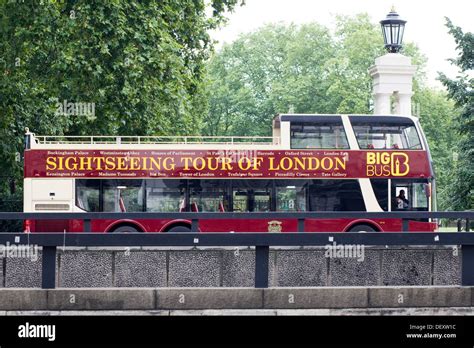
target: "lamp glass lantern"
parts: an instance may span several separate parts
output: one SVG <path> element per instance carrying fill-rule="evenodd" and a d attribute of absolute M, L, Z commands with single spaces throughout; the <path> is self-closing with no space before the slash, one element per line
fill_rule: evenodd
<path fill-rule="evenodd" d="M 385 44 L 385 48 L 391 53 L 397 53 L 401 50 L 402 46 L 403 37 L 406 21 L 400 18 L 399 14 L 393 8 L 384 20 L 380 21 L 381 26 Z"/>

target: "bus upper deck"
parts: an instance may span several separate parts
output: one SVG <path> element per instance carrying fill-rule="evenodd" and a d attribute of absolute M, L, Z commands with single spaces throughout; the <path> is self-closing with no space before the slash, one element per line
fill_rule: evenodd
<path fill-rule="evenodd" d="M 85 149 L 111 149 L 115 150 L 130 149 L 215 149 L 216 147 L 228 149 L 251 150 L 257 148 L 261 150 L 309 149 L 349 149 L 353 150 L 366 149 L 385 149 L 426 150 L 426 143 L 417 118 L 408 116 L 340 115 L 295 114 L 279 114 L 273 118 L 272 136 L 197 136 L 191 135 L 179 136 L 40 136 L 27 131 L 25 141 L 27 149 L 72 149 L 76 150 Z"/>

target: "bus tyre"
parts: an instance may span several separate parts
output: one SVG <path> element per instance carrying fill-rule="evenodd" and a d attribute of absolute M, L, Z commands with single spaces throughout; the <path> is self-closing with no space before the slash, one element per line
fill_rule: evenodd
<path fill-rule="evenodd" d="M 125 233 L 142 232 L 135 227 L 130 225 L 124 225 L 117 228 L 112 231 L 114 233 Z"/>
<path fill-rule="evenodd" d="M 348 231 L 351 232 L 377 232 L 372 226 L 368 225 L 357 225 L 353 227 Z"/>
<path fill-rule="evenodd" d="M 191 232 L 191 228 L 189 226 L 181 225 L 176 225 L 178 226 L 174 226 L 167 230 L 167 232 Z"/>

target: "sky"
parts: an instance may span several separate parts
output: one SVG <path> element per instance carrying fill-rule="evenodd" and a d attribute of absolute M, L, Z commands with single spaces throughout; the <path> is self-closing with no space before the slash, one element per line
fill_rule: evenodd
<path fill-rule="evenodd" d="M 441 71 L 452 77 L 457 76 L 457 68 L 451 65 L 446 59 L 457 57 L 453 37 L 447 32 L 444 16 L 449 17 L 454 24 L 461 27 L 464 32 L 474 32 L 474 1 L 464 0 L 450 0 L 446 1 L 424 0 L 246 0 L 244 6 L 238 7 L 232 13 L 228 13 L 229 20 L 226 26 L 211 33 L 212 38 L 218 41 L 218 48 L 224 43 L 229 43 L 238 38 L 240 34 L 253 31 L 267 23 L 279 22 L 300 24 L 314 21 L 334 29 L 334 15 L 338 14 L 351 15 L 364 12 L 368 13 L 375 24 L 382 20 L 394 5 L 401 18 L 407 20 L 405 31 L 404 42 L 414 42 L 428 59 L 427 66 L 427 83 L 434 87 L 441 87 L 440 83 L 436 80 L 437 72 Z"/>

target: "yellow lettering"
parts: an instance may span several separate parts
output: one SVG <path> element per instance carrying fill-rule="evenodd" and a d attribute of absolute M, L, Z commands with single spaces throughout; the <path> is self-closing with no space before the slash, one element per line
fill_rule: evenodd
<path fill-rule="evenodd" d="M 77 170 L 77 164 L 74 157 L 67 157 L 65 161 L 65 168 L 68 170 Z M 71 161 L 73 161 L 73 162 L 71 165 Z"/>
<path fill-rule="evenodd" d="M 165 170 L 173 170 L 175 169 L 175 165 L 174 160 L 172 157 L 165 157 L 163 161 L 163 166 Z"/>
<path fill-rule="evenodd" d="M 307 157 L 302 158 L 296 157 L 294 158 L 295 164 L 294 170 L 305 170 L 306 168 L 306 164 Z"/>
<path fill-rule="evenodd" d="M 116 168 L 116 164 L 113 157 L 106 157 L 105 160 L 105 165 L 106 163 L 105 169 L 108 170 L 114 170 Z"/>
<path fill-rule="evenodd" d="M 250 160 L 247 157 L 243 157 L 238 160 L 238 165 L 241 170 L 248 170 L 251 166 L 252 164 Z M 245 167 L 244 164 L 244 159 L 245 161 Z"/>
<path fill-rule="evenodd" d="M 57 169 L 60 170 L 64 170 L 63 164 L 64 158 L 60 157 L 56 159 L 58 159 L 58 165 Z"/>
<path fill-rule="evenodd" d="M 307 169 L 310 170 L 315 170 L 319 169 L 319 164 L 320 166 L 319 159 L 315 157 L 310 157 L 309 160 L 309 165 Z"/>
<path fill-rule="evenodd" d="M 321 165 L 324 170 L 328 170 L 332 169 L 333 165 L 333 162 L 331 158 L 329 157 L 324 157 L 321 162 Z"/>
<path fill-rule="evenodd" d="M 212 171 L 218 170 L 219 164 L 216 158 L 208 157 L 207 160 L 208 169 Z"/>
<path fill-rule="evenodd" d="M 146 169 L 151 170 L 161 170 L 161 167 L 160 162 L 158 162 L 155 158 L 151 157 L 146 158 L 149 160 L 149 167 Z M 146 159 L 145 157 L 144 159 Z"/>
<path fill-rule="evenodd" d="M 58 159 L 54 157 L 47 157 L 46 162 L 46 169 L 49 170 L 54 170 L 58 167 L 57 166 L 55 159 Z"/>
<path fill-rule="evenodd" d="M 224 157 L 223 159 L 222 157 L 222 170 L 232 170 L 233 168 L 231 164 L 231 161 L 232 159 L 228 157 Z"/>
<path fill-rule="evenodd" d="M 184 162 L 184 166 L 183 170 L 190 170 L 190 166 L 192 163 L 192 157 L 183 157 L 182 156 L 181 161 Z"/>
<path fill-rule="evenodd" d="M 345 157 L 341 158 L 336 157 L 335 160 L 335 170 L 340 170 L 340 168 L 344 170 L 346 169 L 346 159 Z"/>
<path fill-rule="evenodd" d="M 371 177 L 375 175 L 374 168 L 376 166 L 372 165 L 367 165 L 366 170 L 367 176 L 370 177 Z"/>
<path fill-rule="evenodd" d="M 272 171 L 279 170 L 279 167 L 275 167 L 275 163 L 274 162 L 275 158 L 273 157 L 268 157 L 269 161 L 269 170 Z"/>
<path fill-rule="evenodd" d="M 263 158 L 261 157 L 254 157 L 253 160 L 253 169 L 251 170 L 256 170 L 260 169 L 261 164 L 263 160 Z"/>
<path fill-rule="evenodd" d="M 375 155 L 377 154 L 370 152 L 368 152 L 367 155 L 367 164 L 373 165 L 371 164 L 376 164 L 376 159 Z"/>
<path fill-rule="evenodd" d="M 120 170 L 124 170 L 128 169 L 126 167 L 126 158 L 124 157 L 118 157 L 117 160 L 117 168 L 115 169 Z"/>
<path fill-rule="evenodd" d="M 291 169 L 293 165 L 293 161 L 288 157 L 283 157 L 280 161 L 280 165 L 281 169 L 285 170 L 289 170 Z"/>
<path fill-rule="evenodd" d="M 79 157 L 79 165 L 78 169 L 81 170 L 92 170 L 92 162 L 93 158 L 91 157 Z"/>
<path fill-rule="evenodd" d="M 105 159 L 106 158 L 100 157 L 94 157 L 93 159 L 96 163 L 96 170 L 103 170 L 102 166 L 103 166 Z M 92 171 L 92 168 L 91 169 Z"/>
<path fill-rule="evenodd" d="M 200 157 L 196 157 L 193 161 L 193 165 L 194 169 L 198 170 L 199 171 L 203 170 L 206 166 L 206 162 L 205 162 L 204 158 Z"/>
<path fill-rule="evenodd" d="M 129 169 L 132 170 L 139 170 L 140 168 L 140 159 L 137 157 L 132 157 L 131 159 L 130 157 L 130 162 Z"/>

